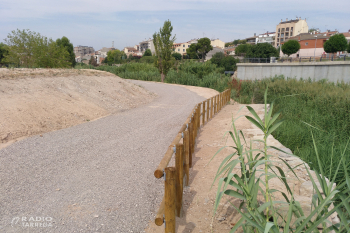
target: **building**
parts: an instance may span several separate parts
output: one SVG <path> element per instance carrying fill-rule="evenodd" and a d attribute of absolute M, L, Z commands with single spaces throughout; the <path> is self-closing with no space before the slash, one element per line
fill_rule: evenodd
<path fill-rule="evenodd" d="M 348 42 L 350 42 L 350 30 L 347 31 L 349 32 L 347 32 L 340 33 L 344 35 Z"/>
<path fill-rule="evenodd" d="M 139 48 L 139 53 L 140 51 L 143 55 L 147 49 L 150 49 L 153 55 L 154 53 L 155 55 L 155 48 L 153 42 L 153 40 L 152 39 L 148 39 L 148 40 L 141 42 L 140 41 Z"/>
<path fill-rule="evenodd" d="M 275 44 L 273 46 L 278 47 L 288 39 L 291 37 L 298 35 L 302 33 L 308 33 L 309 28 L 308 27 L 306 20 L 302 20 L 301 18 L 297 18 L 293 20 L 288 20 L 288 17 L 285 22 L 281 20 L 281 21 L 276 27 L 276 31 L 277 35 L 275 39 Z"/>
<path fill-rule="evenodd" d="M 173 44 L 173 48 L 174 52 L 179 53 L 182 55 L 185 55 L 186 54 L 186 50 L 190 47 L 191 44 L 189 42 L 185 42 L 183 43 L 175 43 Z"/>
<path fill-rule="evenodd" d="M 292 37 L 291 37 L 282 43 L 282 44 L 290 40 L 296 40 L 298 41 L 300 45 L 300 50 L 295 54 L 293 54 L 289 57 L 318 57 L 323 56 L 326 54 L 323 47 L 324 43 L 331 37 L 326 34 L 327 33 L 323 34 L 320 33 L 318 34 L 303 33 L 296 36 Z"/>
<path fill-rule="evenodd" d="M 253 37 L 250 37 L 245 39 L 247 44 L 251 44 L 252 45 L 257 44 L 258 38 L 256 35 L 256 34 L 255 32 Z"/>
<path fill-rule="evenodd" d="M 207 61 L 211 59 L 213 55 L 219 52 L 224 53 L 224 49 L 222 49 L 218 47 L 213 47 L 213 50 L 209 51 L 206 55 L 205 57 L 205 61 Z"/>
<path fill-rule="evenodd" d="M 223 49 L 225 48 L 225 42 L 222 41 L 218 39 L 213 39 L 211 40 L 211 44 L 214 48 L 215 47 Z"/>
<path fill-rule="evenodd" d="M 234 56 L 235 54 L 235 47 L 228 47 L 224 49 L 224 51 L 226 54 Z"/>
<path fill-rule="evenodd" d="M 96 51 L 92 48 L 94 47 L 84 46 L 79 45 L 76 47 L 74 47 L 74 53 L 76 57 L 79 56 L 81 57 L 87 54 L 90 54 L 95 52 Z"/>
<path fill-rule="evenodd" d="M 107 58 L 107 55 L 108 51 L 115 50 L 115 48 L 109 48 L 103 47 L 103 48 L 99 50 L 100 55 L 105 58 L 106 56 Z"/>
<path fill-rule="evenodd" d="M 134 47 L 125 47 L 123 51 L 124 51 L 124 52 L 128 57 L 131 53 L 132 54 L 140 52 Z"/>
<path fill-rule="evenodd" d="M 274 32 L 266 32 L 266 33 L 258 35 L 256 42 L 257 44 L 260 43 L 266 43 L 270 44 L 274 46 L 275 44 L 275 39 L 276 33 Z"/>

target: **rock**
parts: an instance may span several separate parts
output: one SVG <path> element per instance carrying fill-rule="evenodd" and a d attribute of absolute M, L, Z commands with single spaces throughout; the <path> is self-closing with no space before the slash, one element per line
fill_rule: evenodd
<path fill-rule="evenodd" d="M 314 194 L 316 194 L 316 191 L 313 186 L 312 181 L 307 181 L 303 183 L 302 183 L 299 190 L 299 195 L 305 196 L 309 196 L 310 197 Z M 321 194 L 325 194 L 324 193 L 319 182 L 317 181 L 315 181 L 315 183 Z M 336 187 L 336 184 L 333 184 L 332 189 L 333 191 Z M 327 179 L 327 185 L 329 185 L 329 181 Z"/>

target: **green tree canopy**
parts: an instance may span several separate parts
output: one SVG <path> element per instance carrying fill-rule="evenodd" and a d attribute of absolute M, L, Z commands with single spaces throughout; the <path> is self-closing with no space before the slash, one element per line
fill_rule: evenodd
<path fill-rule="evenodd" d="M 236 68 L 236 63 L 240 62 L 239 61 L 239 59 L 235 59 L 234 57 L 230 56 L 225 56 L 224 53 L 220 52 L 218 52 L 214 54 L 211 59 L 210 58 L 211 63 L 215 64 L 219 67 L 223 67 L 225 70 L 226 71 L 235 71 L 237 67 Z"/>
<path fill-rule="evenodd" d="M 29 67 L 45 67 L 52 68 L 57 67 L 62 68 L 71 66 L 71 63 L 69 61 L 69 54 L 67 50 L 63 47 L 58 46 L 56 42 L 50 39 L 35 32 L 31 32 L 29 29 L 25 30 L 21 30 L 17 29 L 9 33 L 5 41 L 8 47 L 8 54 L 4 57 L 5 62 L 6 62 L 20 66 Z"/>
<path fill-rule="evenodd" d="M 150 49 L 146 49 L 145 54 L 144 52 L 143 56 L 152 56 L 152 53 Z"/>
<path fill-rule="evenodd" d="M 318 29 L 314 28 L 311 28 L 307 31 L 310 33 L 314 32 L 315 30 L 317 33 Z"/>
<path fill-rule="evenodd" d="M 156 57 L 155 61 L 155 65 L 158 69 L 161 75 L 161 81 L 164 82 L 165 77 L 172 66 L 171 55 L 173 51 L 172 47 L 175 40 L 175 36 L 172 37 L 172 32 L 173 28 L 170 21 L 168 20 L 164 22 L 163 28 L 160 28 L 159 32 L 157 34 L 157 32 L 153 34 L 153 42 L 155 49 L 155 53 Z"/>
<path fill-rule="evenodd" d="M 210 39 L 205 37 L 206 38 L 202 38 L 198 40 L 197 47 L 197 51 L 202 57 L 202 61 L 204 62 L 205 57 L 207 53 L 213 49 L 212 45 L 211 47 L 211 43 Z"/>
<path fill-rule="evenodd" d="M 192 59 L 201 59 L 201 55 L 197 53 L 197 44 L 191 44 L 189 48 L 186 49 L 186 52 L 189 58 Z"/>
<path fill-rule="evenodd" d="M 258 43 L 260 44 L 253 45 L 249 50 L 246 55 L 246 57 L 255 58 L 266 58 L 275 57 L 279 57 L 279 52 L 273 45 L 266 43 Z"/>
<path fill-rule="evenodd" d="M 242 44 L 238 45 L 235 49 L 235 54 L 239 56 L 241 56 L 247 53 L 249 52 L 247 51 L 251 51 L 250 50 L 252 46 L 253 45 L 247 44 Z"/>
<path fill-rule="evenodd" d="M 70 61 L 73 67 L 74 67 L 76 63 L 75 59 L 74 48 L 72 43 L 70 43 L 69 39 L 67 37 L 63 36 L 61 39 L 57 39 L 56 42 L 58 46 L 63 47 L 66 49 L 69 54 L 69 63 Z"/>
<path fill-rule="evenodd" d="M 0 64 L 4 64 L 5 62 L 4 58 L 5 58 L 6 55 L 8 55 L 8 49 L 7 45 L 3 44 L 5 43 L 0 43 Z"/>
<path fill-rule="evenodd" d="M 181 60 L 182 59 L 182 55 L 180 53 L 176 53 L 176 52 L 171 55 L 177 60 Z"/>
<path fill-rule="evenodd" d="M 335 53 L 341 51 L 345 51 L 347 48 L 347 41 L 344 35 L 342 34 L 336 34 L 332 36 L 324 43 L 324 45 L 323 46 L 326 53 Z"/>
<path fill-rule="evenodd" d="M 107 52 L 107 57 L 106 57 L 108 65 L 109 64 L 118 64 L 122 63 L 123 56 L 125 56 L 125 55 L 124 51 L 121 51 L 117 49 L 115 50 L 111 50 Z"/>
<path fill-rule="evenodd" d="M 288 55 L 289 57 L 292 53 L 293 54 L 299 51 L 300 47 L 300 43 L 298 41 L 294 40 L 290 40 L 286 42 L 282 45 L 282 47 L 281 48 L 283 53 Z"/>
<path fill-rule="evenodd" d="M 350 53 L 350 42 L 349 42 L 347 50 L 348 53 Z"/>
<path fill-rule="evenodd" d="M 187 54 L 193 59 L 202 59 L 203 63 L 204 62 L 206 54 L 214 48 L 211 46 L 211 42 L 210 39 L 205 37 L 198 40 L 198 42 L 194 44 L 191 44 L 189 48 L 186 51 Z"/>

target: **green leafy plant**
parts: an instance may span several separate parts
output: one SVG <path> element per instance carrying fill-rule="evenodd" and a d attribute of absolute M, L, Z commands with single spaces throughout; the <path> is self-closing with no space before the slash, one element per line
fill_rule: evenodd
<path fill-rule="evenodd" d="M 320 170 L 315 172 L 317 180 L 314 180 L 308 167 L 304 164 L 316 193 L 312 198 L 312 212 L 307 217 L 304 213 L 299 202 L 295 200 L 294 194 L 287 181 L 287 177 L 281 167 L 274 165 L 275 162 L 268 153 L 269 149 L 274 149 L 288 154 L 280 149 L 267 145 L 267 137 L 283 123 L 279 118 L 281 114 L 280 112 L 273 114 L 273 101 L 268 111 L 267 100 L 267 88 L 264 95 L 265 110 L 264 115 L 264 120 L 260 118 L 253 108 L 246 106 L 253 116 L 245 116 L 248 120 L 259 128 L 263 132 L 264 136 L 263 140 L 253 140 L 264 144 L 263 149 L 253 149 L 252 141 L 248 147 L 242 131 L 235 128 L 235 120 L 233 120 L 233 130 L 228 133 L 234 143 L 233 148 L 234 152 L 230 154 L 223 160 L 218 169 L 214 182 L 219 179 L 218 189 L 214 209 L 214 213 L 216 212 L 219 204 L 224 195 L 240 199 L 241 203 L 239 207 L 232 206 L 240 213 L 241 217 L 230 232 L 234 232 L 240 227 L 246 232 L 258 232 L 264 233 L 271 232 L 278 233 L 282 231 L 285 233 L 291 232 L 302 233 L 320 232 L 318 228 L 319 224 L 323 226 L 323 232 L 329 232 L 331 231 L 340 232 L 344 231 L 349 232 L 349 224 L 342 210 L 343 207 L 350 212 L 349 197 L 345 194 L 350 192 L 350 178 L 345 168 L 346 165 L 344 159 L 340 159 L 333 174 L 332 179 L 328 180 L 325 173 L 320 165 Z M 274 178 L 278 178 L 284 185 L 288 193 L 278 190 L 269 188 L 269 181 Z M 341 166 L 344 166 L 346 182 L 339 185 L 334 188 L 334 181 Z M 326 219 L 336 212 L 340 216 L 341 222 L 333 225 Z M 280 212 L 276 206 L 281 204 L 288 205 L 288 210 L 286 215 Z M 275 200 L 273 193 L 280 192 L 286 201 Z M 284 160 L 280 159 L 289 169 L 296 177 L 294 169 Z M 232 171 L 236 166 L 240 166 L 241 175 L 236 174 Z M 312 133 L 313 142 L 318 161 L 320 162 L 316 145 L 314 138 Z M 258 200 L 259 194 L 263 195 L 264 201 Z M 341 198 L 342 202 L 335 204 L 336 198 Z M 345 157 L 346 147 L 342 153 L 341 158 Z M 321 190 L 317 187 L 317 182 L 320 184 Z M 222 148 L 213 156 L 215 157 L 223 148 Z M 265 168 L 260 169 L 261 165 Z"/>

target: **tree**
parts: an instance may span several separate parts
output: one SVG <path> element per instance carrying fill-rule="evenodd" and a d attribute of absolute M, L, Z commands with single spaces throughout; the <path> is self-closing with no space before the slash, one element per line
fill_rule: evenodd
<path fill-rule="evenodd" d="M 341 51 L 345 51 L 347 48 L 347 41 L 344 35 L 342 34 L 336 34 L 332 36 L 324 43 L 324 45 L 323 46 L 326 53 L 335 53 Z"/>
<path fill-rule="evenodd" d="M 176 53 L 176 52 L 171 55 L 177 60 L 181 60 L 182 59 L 182 55 L 180 53 Z"/>
<path fill-rule="evenodd" d="M 17 29 L 8 34 L 7 38 L 5 39 L 8 49 L 8 54 L 4 57 L 5 62 L 11 63 L 19 66 L 30 67 L 47 67 L 52 68 L 57 67 L 62 68 L 71 66 L 71 63 L 69 61 L 69 53 L 65 48 L 58 46 L 56 42 L 35 32 L 31 32 L 29 29 L 20 31 L 22 30 Z"/>
<path fill-rule="evenodd" d="M 69 39 L 67 37 L 63 36 L 61 39 L 57 39 L 56 42 L 58 46 L 63 47 L 66 49 L 69 54 L 69 62 L 71 62 L 72 67 L 74 67 L 76 63 L 75 59 L 74 48 L 72 43 L 70 43 Z"/>
<path fill-rule="evenodd" d="M 93 66 L 97 66 L 97 62 L 95 57 L 93 56 L 92 55 L 89 61 L 89 64 Z"/>
<path fill-rule="evenodd" d="M 211 63 L 215 64 L 219 67 L 223 67 L 225 70 L 226 71 L 235 71 L 236 69 L 236 63 L 240 62 L 239 61 L 239 59 L 235 59 L 234 57 L 230 56 L 225 56 L 222 52 L 218 52 L 214 54 L 211 59 L 210 58 Z"/>
<path fill-rule="evenodd" d="M 165 77 L 172 66 L 172 64 L 171 57 L 173 44 L 175 40 L 175 36 L 172 37 L 171 33 L 172 33 L 173 28 L 170 21 L 168 20 L 164 22 L 163 28 L 160 28 L 159 32 L 153 34 L 153 43 L 155 48 L 155 52 L 156 58 L 154 63 L 155 65 L 158 69 L 161 75 L 161 81 L 164 82 Z"/>
<path fill-rule="evenodd" d="M 251 46 L 250 50 L 247 52 L 246 57 L 257 58 L 266 58 L 275 57 L 279 57 L 279 52 L 275 47 L 270 44 L 266 43 L 259 43 L 259 44 Z"/>
<path fill-rule="evenodd" d="M 5 43 L 0 43 L 0 64 L 4 64 L 5 63 L 5 59 L 4 59 L 7 54 L 8 56 L 8 49 L 7 45 L 3 44 Z"/>
<path fill-rule="evenodd" d="M 197 44 L 191 44 L 189 48 L 186 49 L 186 52 L 189 58 L 192 59 L 201 59 L 201 54 L 200 56 L 197 52 Z"/>
<path fill-rule="evenodd" d="M 248 53 L 248 50 L 249 52 L 252 46 L 249 44 L 241 44 L 239 45 L 235 48 L 235 54 L 239 56 L 243 56 L 241 55 Z"/>
<path fill-rule="evenodd" d="M 206 54 L 214 48 L 211 46 L 211 42 L 209 38 L 202 38 L 197 41 L 199 42 L 195 44 L 191 44 L 189 48 L 186 51 L 187 54 L 193 59 L 202 59 L 203 63 L 204 62 Z"/>
<path fill-rule="evenodd" d="M 349 41 L 347 52 L 350 53 L 350 43 Z"/>
<path fill-rule="evenodd" d="M 146 49 L 145 54 L 144 52 L 143 56 L 152 56 L 152 53 L 150 49 Z"/>
<path fill-rule="evenodd" d="M 282 45 L 282 49 L 281 47 L 283 53 L 288 55 L 288 57 L 292 54 L 293 54 L 299 51 L 300 47 L 300 45 L 298 41 L 294 40 L 290 40 L 286 42 Z"/>
<path fill-rule="evenodd" d="M 124 52 L 117 49 L 115 50 L 111 50 L 107 52 L 107 57 L 106 57 L 108 65 L 109 64 L 120 64 L 122 62 L 122 58 L 125 54 Z"/>
<path fill-rule="evenodd" d="M 211 59 L 210 58 L 211 63 L 218 65 L 216 66 L 221 66 L 222 61 L 225 57 L 224 53 L 220 52 L 218 52 L 214 54 Z"/>
<path fill-rule="evenodd" d="M 205 37 L 206 38 L 202 38 L 198 40 L 197 46 L 197 50 L 200 55 L 201 53 L 202 59 L 203 63 L 204 62 L 206 54 L 210 51 L 213 50 L 213 46 L 212 48 L 210 39 Z"/>
<path fill-rule="evenodd" d="M 315 28 L 311 28 L 307 31 L 310 33 L 315 32 L 313 31 L 317 32 L 319 30 Z"/>

